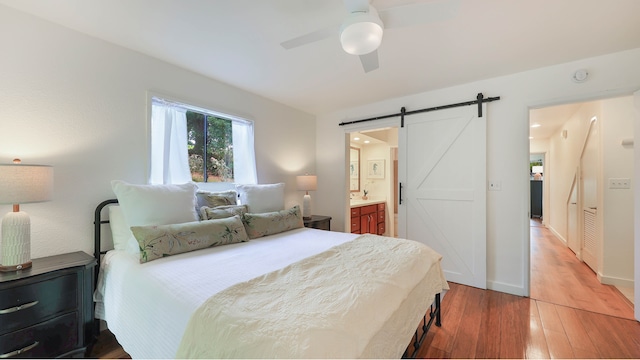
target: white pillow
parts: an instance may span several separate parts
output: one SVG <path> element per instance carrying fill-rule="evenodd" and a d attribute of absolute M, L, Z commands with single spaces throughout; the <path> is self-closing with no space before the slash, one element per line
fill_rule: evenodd
<path fill-rule="evenodd" d="M 139 245 L 132 232 L 127 224 L 121 207 L 117 205 L 113 205 L 108 207 L 109 215 L 109 221 L 111 232 L 113 245 L 115 250 L 122 250 L 135 255 L 139 257 Z"/>
<path fill-rule="evenodd" d="M 279 183 L 275 184 L 238 185 L 235 186 L 240 198 L 240 204 L 247 205 L 249 213 L 260 213 L 284 210 L 285 205 L 284 198 L 284 183 Z"/>
<path fill-rule="evenodd" d="M 196 211 L 196 199 L 195 194 L 197 186 L 191 183 L 176 185 L 136 185 L 113 179 L 111 183 L 113 190 L 117 197 L 128 227 L 135 226 L 162 225 L 198 221 L 199 217 Z"/>

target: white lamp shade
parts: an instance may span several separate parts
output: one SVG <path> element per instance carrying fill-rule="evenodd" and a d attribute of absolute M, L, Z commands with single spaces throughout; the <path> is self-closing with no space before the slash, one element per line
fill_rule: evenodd
<path fill-rule="evenodd" d="M 47 201 L 52 198 L 53 188 L 53 168 L 50 166 L 40 165 L 6 164 L 0 164 L 0 204 L 20 204 Z"/>
<path fill-rule="evenodd" d="M 315 191 L 317 188 L 317 176 L 313 175 L 304 175 L 302 176 L 298 176 L 296 177 L 297 189 L 301 191 Z"/>
<path fill-rule="evenodd" d="M 340 41 L 345 52 L 355 55 L 362 55 L 370 53 L 376 50 L 381 44 L 383 33 L 383 25 L 375 9 L 370 7 L 369 12 L 354 12 L 349 15 L 342 25 L 340 33 Z"/>
<path fill-rule="evenodd" d="M 532 173 L 538 173 L 542 174 L 543 172 L 543 166 L 532 166 Z"/>

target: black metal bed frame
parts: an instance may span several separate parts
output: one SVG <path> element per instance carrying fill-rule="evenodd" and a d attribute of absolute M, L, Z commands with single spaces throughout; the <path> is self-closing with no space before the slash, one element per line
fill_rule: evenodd
<path fill-rule="evenodd" d="M 434 302 L 430 305 L 429 312 L 429 319 L 427 322 L 427 314 L 423 315 L 422 326 L 419 324 L 412 338 L 413 351 L 409 355 L 407 347 L 402 358 L 415 358 L 423 343 L 429 330 L 434 322 L 436 326 L 441 327 L 441 293 L 436 293 Z M 107 253 L 101 249 L 101 226 L 109 223 L 109 220 L 102 220 L 101 212 L 106 206 L 118 204 L 118 199 L 109 199 L 100 203 L 96 208 L 94 214 L 94 255 L 98 264 L 94 276 L 94 288 L 97 286 L 99 270 L 102 255 Z M 99 326 L 95 326 L 96 335 L 99 330 Z M 422 334 L 419 336 L 419 330 L 422 330 Z"/>
<path fill-rule="evenodd" d="M 426 320 L 427 314 L 423 315 L 422 326 L 418 326 L 412 338 L 414 340 L 412 344 L 414 348 L 410 355 L 408 353 L 408 347 L 403 356 L 403 358 L 415 358 L 423 343 L 429 330 L 434 322 L 436 326 L 441 327 L 441 293 L 436 293 L 434 302 L 430 305 L 429 314 L 429 320 Z M 422 330 L 422 334 L 419 336 L 419 330 Z"/>

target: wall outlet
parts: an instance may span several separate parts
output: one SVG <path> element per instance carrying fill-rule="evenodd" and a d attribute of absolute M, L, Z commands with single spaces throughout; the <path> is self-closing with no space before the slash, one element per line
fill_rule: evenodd
<path fill-rule="evenodd" d="M 609 188 L 612 189 L 630 189 L 631 179 L 627 178 L 609 178 Z"/>
<path fill-rule="evenodd" d="M 491 191 L 501 191 L 501 182 L 499 181 L 489 181 L 488 186 L 488 190 Z"/>

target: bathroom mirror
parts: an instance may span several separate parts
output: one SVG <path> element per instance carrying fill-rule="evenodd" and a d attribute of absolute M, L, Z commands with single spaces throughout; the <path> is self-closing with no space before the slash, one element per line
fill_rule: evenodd
<path fill-rule="evenodd" d="M 349 167 L 350 189 L 351 192 L 360 192 L 360 148 L 350 147 L 350 158 Z"/>

